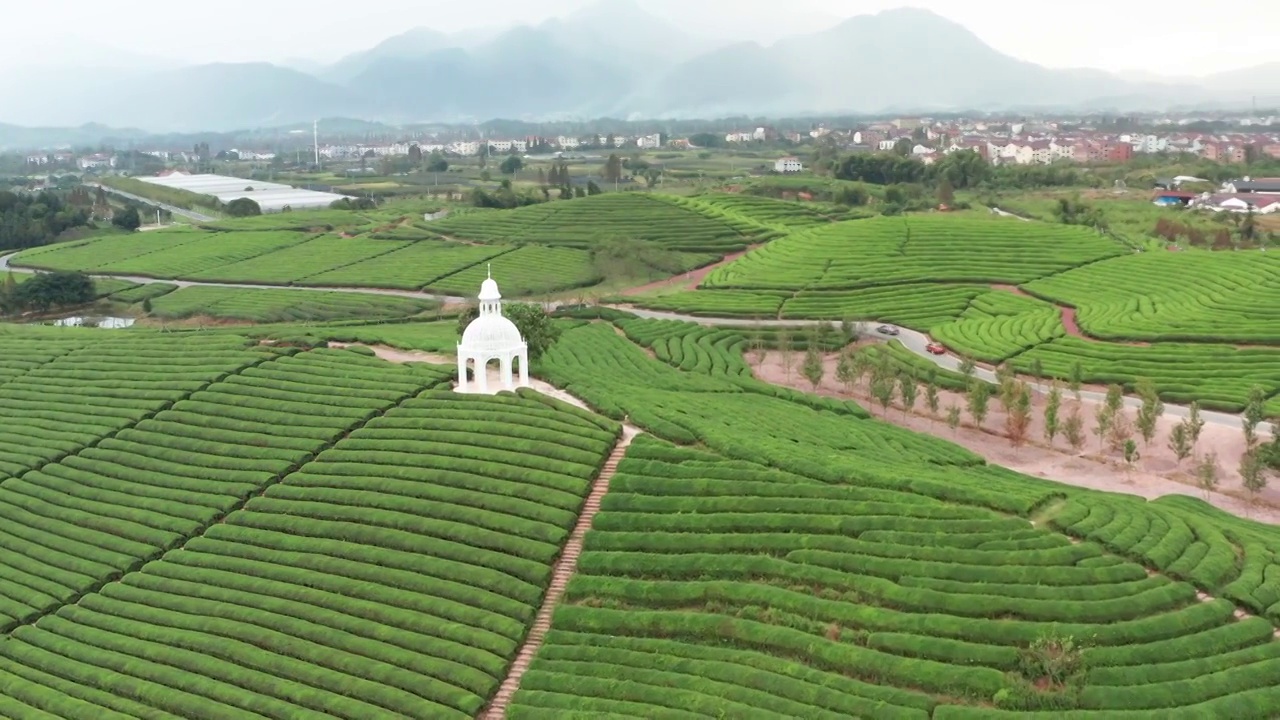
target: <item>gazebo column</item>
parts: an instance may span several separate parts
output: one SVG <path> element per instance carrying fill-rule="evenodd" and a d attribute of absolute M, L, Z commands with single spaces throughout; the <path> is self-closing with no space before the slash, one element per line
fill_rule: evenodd
<path fill-rule="evenodd" d="M 488 394 L 487 375 L 487 371 L 488 357 L 483 360 L 478 356 L 475 361 L 475 370 L 478 387 L 480 393 L 484 394 Z"/>
<path fill-rule="evenodd" d="M 467 367 L 468 357 L 459 349 L 457 361 L 458 363 L 458 378 L 457 391 L 461 393 L 466 393 L 468 388 L 467 371 Z"/>
<path fill-rule="evenodd" d="M 521 387 L 529 387 L 527 348 L 520 350 L 519 357 L 519 369 L 520 379 L 519 383 Z"/>
<path fill-rule="evenodd" d="M 504 353 L 500 359 L 500 375 L 503 389 L 508 390 L 513 390 L 512 371 L 511 365 L 513 356 L 509 353 Z"/>

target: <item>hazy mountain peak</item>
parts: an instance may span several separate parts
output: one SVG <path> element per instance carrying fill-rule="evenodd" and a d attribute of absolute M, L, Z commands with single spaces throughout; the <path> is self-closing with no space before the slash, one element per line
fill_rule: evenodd
<path fill-rule="evenodd" d="M 603 0 L 556 20 L 507 28 L 445 33 L 430 27 L 409 28 L 364 51 L 354 53 L 324 71 L 309 73 L 265 63 L 222 63 L 176 69 L 152 67 L 113 71 L 110 84 L 94 73 L 39 64 L 27 71 L 0 77 L 0 95 L 21 100 L 0 106 L 0 121 L 39 125 L 77 125 L 87 120 L 159 130 L 182 128 L 216 130 L 307 121 L 319 115 L 395 121 L 467 121 L 503 117 L 535 120 L 550 117 L 712 117 L 743 113 L 753 116 L 1095 107 L 1138 109 L 1229 97 L 1246 105 L 1250 95 L 1276 94 L 1276 69 L 1245 70 L 1181 84 L 1157 84 L 1092 70 L 1052 70 L 997 52 L 964 26 L 924 8 L 904 7 L 845 19 L 822 31 L 795 36 L 764 46 L 752 41 L 713 45 L 648 12 L 635 0 Z M 189 98 L 181 104 L 164 101 L 172 97 Z"/>

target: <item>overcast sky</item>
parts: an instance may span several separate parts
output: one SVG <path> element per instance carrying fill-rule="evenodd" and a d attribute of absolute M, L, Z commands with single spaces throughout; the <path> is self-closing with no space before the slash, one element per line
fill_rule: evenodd
<path fill-rule="evenodd" d="M 1115 71 L 1139 71 L 1176 76 L 1206 74 L 1280 60 L 1280 0 L 1235 0 L 1219 5 L 1182 0 L 1081 0 L 1063 4 L 1024 0 L 785 0 L 634 0 L 644 8 L 696 35 L 771 42 L 785 35 L 822 30 L 847 17 L 905 5 L 928 8 L 962 24 L 999 51 L 1050 67 L 1092 67 Z M 209 4 L 180 0 L 47 0 L 6 7 L 6 22 L 0 30 L 0 61 L 41 53 L 100 54 L 105 47 L 192 63 L 220 61 L 236 62 L 301 58 L 328 62 L 418 25 L 446 31 L 536 22 L 606 0 L 563 0 L 536 2 L 525 0 L 363 0 L 354 3 L 329 0 L 218 0 Z"/>

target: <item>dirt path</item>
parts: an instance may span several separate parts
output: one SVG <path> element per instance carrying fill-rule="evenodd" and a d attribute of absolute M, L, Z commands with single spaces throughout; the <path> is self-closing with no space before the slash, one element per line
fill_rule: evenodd
<path fill-rule="evenodd" d="M 737 260 L 760 246 L 756 245 L 741 251 L 727 255 L 722 259 L 710 265 L 662 280 L 638 286 L 622 291 L 622 295 L 626 296 L 637 295 L 653 291 L 678 287 L 685 290 L 695 290 L 705 277 L 714 270 Z"/>
<path fill-rule="evenodd" d="M 518 690 L 523 676 L 542 645 L 551 627 L 553 615 L 577 566 L 586 534 L 590 529 L 617 468 L 631 442 L 639 433 L 638 428 L 624 424 L 622 436 L 616 444 L 595 481 L 569 538 L 554 567 L 551 581 L 533 624 L 497 693 L 483 715 L 484 720 L 501 720 L 506 717 L 508 706 Z"/>
<path fill-rule="evenodd" d="M 835 380 L 836 354 L 824 357 L 825 375 L 816 392 L 828 396 L 854 399 L 873 412 L 877 419 L 959 444 L 991 462 L 1022 473 L 1080 487 L 1140 496 L 1150 500 L 1169 495 L 1205 496 L 1191 476 L 1192 460 L 1179 463 L 1166 445 L 1170 430 L 1179 419 L 1168 415 L 1159 421 L 1155 438 L 1148 448 L 1134 431 L 1142 457 L 1128 473 L 1117 453 L 1099 449 L 1098 437 L 1092 434 L 1094 412 L 1099 403 L 1086 398 L 1078 403 L 1087 436 L 1083 451 L 1075 453 L 1060 435 L 1050 448 L 1044 439 L 1043 413 L 1046 397 L 1033 394 L 1033 420 L 1028 436 L 1032 441 L 1017 450 L 1000 433 L 1006 417 L 997 398 L 991 399 L 989 413 L 981 428 L 975 427 L 966 409 L 966 398 L 960 393 L 939 391 L 940 418 L 930 420 L 922 389 L 914 412 L 904 415 L 898 397 L 886 415 L 870 398 L 865 381 L 850 394 Z M 1245 444 L 1238 426 L 1206 424 L 1197 447 L 1201 453 L 1217 452 L 1220 479 L 1218 490 L 1209 495 L 1209 503 L 1234 515 L 1273 524 L 1280 524 L 1280 489 L 1269 488 L 1260 493 L 1257 507 L 1248 504 L 1237 469 Z M 816 391 L 799 373 L 797 361 L 788 375 L 778 352 L 768 352 L 763 363 L 752 367 L 758 379 L 808 392 Z M 946 410 L 954 404 L 962 409 L 963 425 L 954 432 L 945 423 Z M 1077 405 L 1070 392 L 1065 392 L 1059 417 L 1066 419 Z M 1136 415 L 1133 409 L 1125 410 L 1131 422 Z"/>
<path fill-rule="evenodd" d="M 1138 346 L 1145 346 L 1150 343 L 1132 342 L 1102 341 L 1084 334 L 1080 329 L 1076 317 L 1077 309 L 1066 306 L 1050 303 L 1059 310 L 1062 324 L 1068 336 L 1091 342 L 1105 342 L 1111 344 Z M 994 284 L 990 286 L 992 290 L 1008 292 L 1019 296 L 1039 299 L 1016 285 Z"/>
<path fill-rule="evenodd" d="M 565 546 L 554 564 L 550 583 L 531 627 L 496 694 L 481 717 L 485 720 L 501 720 L 506 717 L 509 705 L 518 690 L 522 679 L 551 629 L 552 618 L 576 569 L 586 535 L 592 525 L 618 466 L 632 442 L 642 431 L 633 425 L 623 422 L 622 433 L 592 485 Z M 452 365 L 456 362 L 454 357 L 435 353 L 401 350 L 383 345 L 368 345 L 331 342 L 328 347 L 368 347 L 378 357 L 394 363 L 419 362 Z M 530 388 L 583 409 L 590 409 L 584 401 L 543 381 L 530 378 Z M 496 387 L 500 384 L 496 368 L 490 367 L 490 387 Z"/>

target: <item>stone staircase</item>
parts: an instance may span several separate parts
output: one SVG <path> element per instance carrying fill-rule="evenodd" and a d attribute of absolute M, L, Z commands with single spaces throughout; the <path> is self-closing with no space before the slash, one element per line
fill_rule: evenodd
<path fill-rule="evenodd" d="M 552 617 L 576 568 L 586 533 L 590 528 L 619 463 L 634 438 L 640 431 L 632 426 L 624 424 L 622 437 L 613 449 L 593 485 L 577 521 L 553 570 L 552 579 L 532 626 L 507 675 L 489 706 L 481 716 L 485 720 L 504 720 L 511 700 L 519 688 L 521 680 L 529 665 L 543 643 L 551 625 Z"/>

